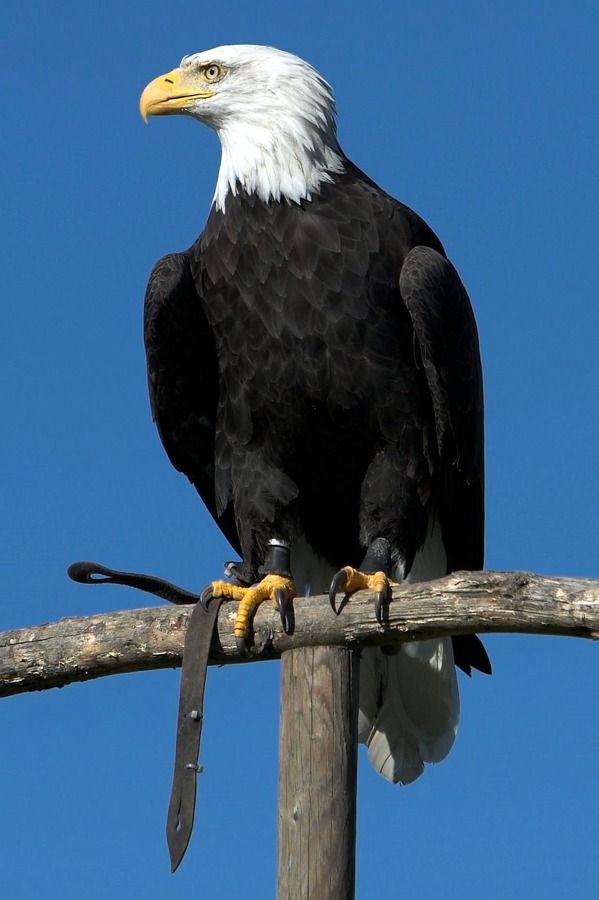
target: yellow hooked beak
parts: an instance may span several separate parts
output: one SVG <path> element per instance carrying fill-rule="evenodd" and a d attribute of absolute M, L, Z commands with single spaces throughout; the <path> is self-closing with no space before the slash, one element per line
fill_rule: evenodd
<path fill-rule="evenodd" d="M 141 96 L 139 105 L 141 115 L 146 123 L 149 115 L 162 115 L 175 114 L 186 108 L 191 100 L 206 99 L 214 96 L 215 92 L 199 88 L 192 72 L 185 72 L 180 69 L 175 69 L 170 72 L 155 79 L 147 85 Z"/>

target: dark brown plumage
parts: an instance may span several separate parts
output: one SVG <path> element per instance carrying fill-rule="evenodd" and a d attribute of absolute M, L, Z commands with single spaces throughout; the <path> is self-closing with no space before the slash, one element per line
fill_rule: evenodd
<path fill-rule="evenodd" d="M 151 273 L 145 304 L 145 333 L 152 412 L 172 464 L 189 477 L 228 539 L 255 574 L 263 562 L 269 537 L 276 533 L 292 543 L 302 532 L 315 552 L 336 568 L 349 563 L 358 566 L 370 542 L 381 535 L 390 541 L 394 561 L 401 560 L 407 576 L 415 553 L 424 544 L 430 509 L 438 510 L 450 570 L 482 568 L 484 529 L 482 430 L 482 384 L 476 328 L 467 294 L 434 233 L 413 211 L 389 197 L 349 163 L 346 173 L 324 186 L 318 196 L 297 206 L 243 195 L 232 196 L 224 213 L 213 208 L 203 233 L 187 252 L 163 257 Z M 463 642 L 458 665 L 488 667 L 480 655 L 468 656 L 468 642 Z"/>

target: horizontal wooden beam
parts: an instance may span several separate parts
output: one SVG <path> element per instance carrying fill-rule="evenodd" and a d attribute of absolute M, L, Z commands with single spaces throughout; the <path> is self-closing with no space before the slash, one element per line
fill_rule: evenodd
<path fill-rule="evenodd" d="M 463 633 L 516 632 L 573 636 L 595 639 L 599 637 L 599 580 L 544 577 L 520 572 L 457 572 L 438 581 L 395 587 L 384 627 L 377 625 L 369 592 L 361 592 L 342 605 L 339 616 L 331 610 L 327 596 L 295 599 L 292 611 L 293 635 L 283 633 L 277 612 L 265 603 L 255 616 L 255 659 L 275 659 L 288 649 L 312 646 L 342 646 L 350 648 Z M 187 623 L 192 607 L 162 606 L 61 620 L 48 624 L 0 633 L 0 696 L 63 686 L 70 683 L 125 672 L 180 666 Z M 236 607 L 234 603 L 222 604 L 217 634 L 211 653 L 212 664 L 247 662 L 238 653 L 232 628 Z"/>

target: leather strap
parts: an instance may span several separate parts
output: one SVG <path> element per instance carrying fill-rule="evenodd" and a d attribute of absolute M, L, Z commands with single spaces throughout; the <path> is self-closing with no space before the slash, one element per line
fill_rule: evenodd
<path fill-rule="evenodd" d="M 203 719 L 203 705 L 209 654 L 213 635 L 217 626 L 218 614 L 222 599 L 212 599 L 207 609 L 199 602 L 200 596 L 156 577 L 143 574 L 117 571 L 93 562 L 76 562 L 68 568 L 68 576 L 79 583 L 102 584 L 108 583 L 124 585 L 143 590 L 176 604 L 196 604 L 189 618 L 184 647 L 180 691 L 174 771 L 166 828 L 172 873 L 179 867 L 187 848 L 193 828 L 197 786 L 197 776 L 202 770 L 198 763 L 199 750 Z"/>
<path fill-rule="evenodd" d="M 180 688 L 174 772 L 167 818 L 166 831 L 171 863 L 171 873 L 177 869 L 187 849 L 193 828 L 196 798 L 197 776 L 203 769 L 197 765 L 203 720 L 203 707 L 208 661 L 212 638 L 217 622 L 221 599 L 213 599 L 206 610 L 199 602 L 195 607 L 189 620 L 185 641 Z"/>
<path fill-rule="evenodd" d="M 86 561 L 74 562 L 66 571 L 70 578 L 78 583 L 97 584 L 115 584 L 132 587 L 150 593 L 176 605 L 194 604 L 198 602 L 200 596 L 160 578 L 146 574 L 126 572 L 111 569 L 98 563 Z"/>

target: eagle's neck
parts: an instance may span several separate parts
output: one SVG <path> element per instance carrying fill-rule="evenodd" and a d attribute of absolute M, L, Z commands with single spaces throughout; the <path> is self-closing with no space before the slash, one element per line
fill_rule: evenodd
<path fill-rule="evenodd" d="M 323 117 L 311 122 L 300 113 L 276 117 L 274 121 L 237 121 L 218 129 L 222 150 L 221 163 L 213 202 L 217 210 L 225 211 L 228 193 L 235 195 L 241 190 L 249 195 L 256 194 L 259 199 L 265 202 L 284 199 L 297 204 L 318 191 L 322 183 L 332 181 L 335 174 L 343 171 L 345 158 L 338 144 L 332 118 Z"/>

